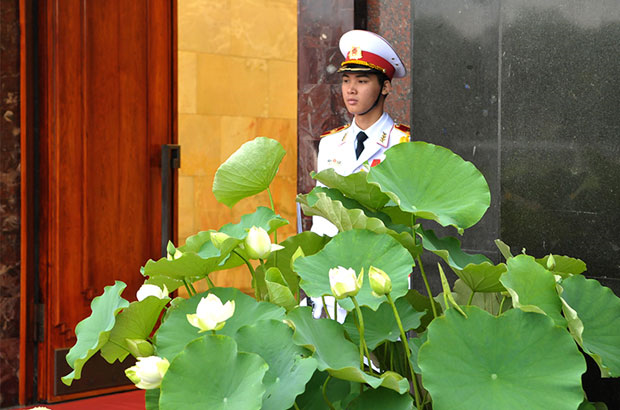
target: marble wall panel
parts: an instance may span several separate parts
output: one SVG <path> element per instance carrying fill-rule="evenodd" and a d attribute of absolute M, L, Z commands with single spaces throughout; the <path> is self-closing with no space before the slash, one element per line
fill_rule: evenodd
<path fill-rule="evenodd" d="M 491 191 L 491 207 L 479 224 L 467 230 L 461 240 L 464 248 L 470 252 L 483 253 L 496 260 L 499 255 L 493 241 L 499 237 L 499 214 L 500 184 L 498 171 L 499 163 L 498 119 L 499 115 L 498 60 L 500 9 L 498 0 L 450 0 L 439 2 L 428 0 L 419 0 L 413 2 L 413 124 L 414 139 L 425 141 L 448 147 L 469 161 L 473 162 L 486 178 Z M 443 229 L 443 233 L 458 237 L 455 230 Z M 438 279 L 434 285 L 440 287 Z"/>
<path fill-rule="evenodd" d="M 298 5 L 298 122 L 298 169 L 297 192 L 309 192 L 314 186 L 314 182 L 308 174 L 316 168 L 316 156 L 320 133 L 346 123 L 350 120 L 347 112 L 343 105 L 340 93 L 340 77 L 336 72 L 342 60 L 338 47 L 339 38 L 345 32 L 354 28 L 354 0 L 299 0 Z M 309 219 L 304 219 L 304 228 L 309 229 Z"/>
<path fill-rule="evenodd" d="M 19 299 L 20 277 L 20 65 L 19 0 L 0 1 L 0 218 L 0 407 L 12 406 L 17 403 L 18 397 L 19 346 Z"/>
<path fill-rule="evenodd" d="M 618 233 L 620 193 L 620 96 L 620 58 L 620 3 L 614 0 L 563 1 L 511 0 L 413 0 L 413 126 L 415 138 L 446 146 L 474 163 L 486 177 L 492 193 L 491 208 L 477 227 L 467 230 L 463 239 L 464 249 L 485 254 L 497 262 L 500 258 L 491 241 L 497 236 L 512 246 L 513 255 L 525 248 L 528 254 L 540 257 L 550 253 L 569 255 L 583 259 L 588 265 L 587 275 L 596 278 L 620 296 L 620 237 Z M 610 409 L 620 407 L 619 383 L 617 379 L 601 379 L 595 363 L 589 363 L 583 384 L 590 401 L 604 401 Z M 440 291 L 439 281 L 430 280 L 434 292 Z M 426 265 L 436 261 L 429 257 Z"/>
<path fill-rule="evenodd" d="M 411 17 L 411 0 L 367 0 L 367 29 L 377 33 L 389 41 L 407 68 L 408 74 L 405 78 L 392 80 L 393 90 L 386 102 L 385 109 L 398 123 L 411 124 L 412 101 L 411 95 L 412 89 L 412 79 L 411 70 L 413 65 L 412 56 Z"/>
<path fill-rule="evenodd" d="M 566 2 L 558 0 L 542 1 L 505 0 L 502 4 L 502 116 L 501 147 L 502 203 L 501 234 L 505 241 L 517 248 L 525 247 L 534 255 L 557 253 L 578 257 L 587 263 L 589 276 L 600 278 L 620 295 L 620 235 L 616 227 L 620 224 L 618 208 L 620 201 L 620 83 L 618 79 L 620 66 L 620 3 L 609 1 Z"/>

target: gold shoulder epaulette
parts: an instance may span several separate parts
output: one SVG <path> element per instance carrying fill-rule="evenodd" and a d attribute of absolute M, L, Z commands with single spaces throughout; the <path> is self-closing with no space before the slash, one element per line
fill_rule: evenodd
<path fill-rule="evenodd" d="M 409 134 L 410 132 L 410 127 L 406 125 L 397 123 L 394 127 L 399 130 L 401 131 Z"/>
<path fill-rule="evenodd" d="M 320 135 L 321 138 L 336 133 L 345 129 L 349 127 L 350 125 L 351 124 L 346 124 L 342 126 L 341 126 L 326 132 Z"/>

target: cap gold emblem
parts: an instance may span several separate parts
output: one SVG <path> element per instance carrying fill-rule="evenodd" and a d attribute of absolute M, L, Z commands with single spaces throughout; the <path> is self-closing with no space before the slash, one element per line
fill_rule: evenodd
<path fill-rule="evenodd" d="M 348 58 L 352 60 L 355 59 L 361 59 L 362 57 L 362 51 L 360 47 L 358 46 L 352 46 L 350 51 L 349 54 Z"/>

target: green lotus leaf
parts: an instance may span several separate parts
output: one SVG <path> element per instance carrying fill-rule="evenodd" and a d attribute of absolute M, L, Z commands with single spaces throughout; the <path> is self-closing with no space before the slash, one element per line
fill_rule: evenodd
<path fill-rule="evenodd" d="M 144 267 L 144 274 L 150 277 L 160 276 L 160 275 L 178 280 L 185 280 L 193 282 L 198 279 L 206 277 L 211 272 L 221 269 L 220 265 L 224 263 L 231 253 L 242 241 L 235 238 L 229 238 L 223 243 L 220 251 L 214 256 L 204 256 L 199 253 L 188 252 L 184 252 L 180 258 L 170 260 L 164 257 L 157 261 L 149 260 Z"/>
<path fill-rule="evenodd" d="M 63 383 L 70 386 L 73 380 L 81 379 L 81 371 L 86 361 L 96 353 L 108 340 L 111 332 L 115 325 L 117 316 L 121 310 L 129 305 L 128 301 L 121 297 L 122 291 L 126 288 L 126 284 L 120 281 L 115 281 L 114 286 L 106 286 L 102 295 L 95 297 L 91 303 L 91 315 L 78 323 L 75 330 L 77 340 L 75 344 L 69 351 L 66 356 L 66 360 L 70 367 L 75 370 L 62 378 Z"/>
<path fill-rule="evenodd" d="M 396 203 L 403 211 L 413 213 L 419 218 L 434 220 L 443 226 L 453 226 L 461 233 L 478 222 L 482 217 L 490 205 L 490 193 L 488 185 L 480 171 L 470 162 L 466 161 L 446 148 L 419 141 L 406 144 L 398 144 L 387 150 L 385 160 L 370 170 L 367 178 L 369 183 L 374 183 Z"/>
<path fill-rule="evenodd" d="M 551 270 L 553 274 L 559 275 L 565 278 L 571 275 L 575 275 L 583 273 L 587 270 L 586 264 L 582 260 L 566 256 L 558 255 L 553 255 L 555 262 L 555 268 Z M 537 262 L 547 269 L 547 262 L 549 258 L 549 254 L 543 258 L 536 259 L 536 263 Z"/>
<path fill-rule="evenodd" d="M 514 256 L 511 254 L 510 246 L 505 243 L 499 239 L 496 239 L 494 242 L 496 246 L 506 261 Z"/>
<path fill-rule="evenodd" d="M 507 270 L 505 264 L 493 265 L 491 261 L 485 256 L 481 254 L 469 254 L 461 250 L 461 244 L 458 239 L 449 236 L 438 239 L 434 231 L 421 229 L 415 230 L 421 238 L 423 247 L 441 257 L 462 280 L 473 290 L 477 292 L 500 292 L 505 290 L 498 278 Z"/>
<path fill-rule="evenodd" d="M 367 307 L 361 307 L 364 323 L 364 334 L 366 343 L 369 350 L 372 350 L 385 341 L 397 341 L 400 337 L 400 331 L 393 312 L 391 305 L 382 297 L 384 301 L 375 312 Z M 405 332 L 420 326 L 420 319 L 426 312 L 416 312 L 404 296 L 394 302 L 397 309 Z M 355 344 L 359 344 L 359 334 L 356 324 L 356 315 L 352 313 L 347 316 L 343 325 L 351 339 Z"/>
<path fill-rule="evenodd" d="M 407 226 L 411 226 L 415 216 L 413 213 L 403 211 L 391 201 L 388 205 L 381 209 L 381 213 L 383 213 L 389 216 L 393 224 L 399 224 Z"/>
<path fill-rule="evenodd" d="M 230 207 L 234 206 L 240 200 L 257 194 L 267 189 L 276 175 L 279 166 L 286 152 L 278 141 L 263 137 L 259 137 L 245 143 L 220 166 L 216 172 L 213 184 L 213 193 L 218 201 Z"/>
<path fill-rule="evenodd" d="M 305 256 L 310 256 L 321 250 L 331 239 L 330 237 L 318 235 L 314 232 L 306 231 L 290 237 L 279 244 L 285 248 L 271 254 L 265 263 L 265 267 L 277 267 L 282 274 L 289 288 L 295 296 L 299 290 L 299 276 L 293 270 L 290 263 L 292 256 L 300 246 Z"/>
<path fill-rule="evenodd" d="M 330 377 L 329 373 L 321 371 L 315 371 L 310 381 L 307 383 L 305 392 L 296 398 L 296 403 L 299 410 L 325 410 L 327 405 L 323 396 L 323 385 L 325 384 L 327 377 Z M 333 405 L 337 408 L 346 408 L 346 404 L 338 406 L 340 404 L 347 401 L 350 396 L 356 397 L 359 393 L 359 384 L 331 377 L 326 386 L 325 394 Z"/>
<path fill-rule="evenodd" d="M 412 289 L 407 292 L 406 298 L 411 305 L 416 311 L 421 312 L 426 312 L 424 316 L 422 316 L 421 320 L 421 324 L 418 328 L 414 329 L 417 333 L 421 333 L 426 329 L 428 325 L 434 318 L 433 312 L 430 300 L 428 296 L 424 296 L 415 289 Z M 442 306 L 437 302 L 433 299 L 433 303 L 438 314 L 441 314 L 443 310 Z"/>
<path fill-rule="evenodd" d="M 296 345 L 292 342 L 293 331 L 289 326 L 281 321 L 269 320 L 263 320 L 254 324 L 241 327 L 235 337 L 239 351 L 254 353 L 263 358 L 270 367 L 263 380 L 266 390 L 263 400 L 262 409 L 268 410 L 286 409 L 293 406 L 296 397 L 304 392 L 306 384 L 311 378 L 317 367 L 316 359 L 309 357 L 310 353 L 307 349 Z"/>
<path fill-rule="evenodd" d="M 425 332 L 420 334 L 416 337 L 408 338 L 408 345 L 411 352 L 411 356 L 409 357 L 409 361 L 414 370 L 417 374 L 421 374 L 421 370 L 418 365 L 418 356 L 420 347 L 427 341 L 427 332 Z"/>
<path fill-rule="evenodd" d="M 160 390 L 158 387 L 157 389 L 153 389 L 145 390 L 145 410 L 159 410 L 159 404 Z"/>
<path fill-rule="evenodd" d="M 364 229 L 372 231 L 379 234 L 387 233 L 400 243 L 415 257 L 420 254 L 422 250 L 420 246 L 416 245 L 415 240 L 411 232 L 403 231 L 397 231 L 387 228 L 381 219 L 367 216 L 362 209 L 347 209 L 341 201 L 331 199 L 325 192 L 314 191 L 309 194 L 297 196 L 297 201 L 301 204 L 304 214 L 310 216 L 317 215 L 325 218 L 336 226 L 340 232 L 356 229 Z"/>
<path fill-rule="evenodd" d="M 453 286 L 453 294 L 456 301 L 459 305 L 471 305 L 476 306 L 492 314 L 497 315 L 499 310 L 500 304 L 503 297 L 500 293 L 479 292 L 474 294 L 470 302 L 469 303 L 472 291 L 470 287 L 461 279 L 457 279 Z M 512 307 L 509 300 L 505 300 L 502 306 L 502 311 L 505 311 Z"/>
<path fill-rule="evenodd" d="M 172 292 L 185 285 L 184 284 L 183 281 L 179 279 L 171 278 L 167 276 L 163 275 L 157 275 L 159 276 L 148 277 L 144 282 L 144 284 L 150 284 L 155 285 L 163 289 L 165 285 L 169 292 Z M 145 274 L 142 272 L 143 276 Z"/>
<path fill-rule="evenodd" d="M 170 300 L 170 298 L 160 299 L 154 296 L 150 296 L 141 301 L 134 302 L 130 303 L 128 307 L 119 313 L 116 318 L 116 322 L 109 336 L 107 343 L 101 347 L 101 356 L 111 364 L 116 360 L 122 361 L 126 358 L 130 351 L 126 340 L 131 339 L 144 340 L 148 339 L 152 332 L 163 309 Z"/>
<path fill-rule="evenodd" d="M 268 302 L 258 302 L 251 297 L 234 288 L 215 288 L 209 291 L 195 295 L 179 304 L 167 315 L 166 319 L 161 325 L 155 335 L 155 343 L 157 355 L 172 360 L 191 341 L 205 335 L 205 333 L 198 333 L 199 329 L 189 324 L 186 315 L 195 313 L 197 306 L 201 299 L 210 293 L 214 293 L 224 303 L 229 300 L 235 300 L 235 311 L 232 317 L 226 321 L 225 325 L 221 330 L 217 331 L 218 335 L 225 335 L 234 336 L 240 327 L 262 319 L 270 319 L 283 320 L 285 313 L 284 309 Z"/>
<path fill-rule="evenodd" d="M 298 258 L 293 265 L 301 278 L 300 286 L 308 296 L 317 297 L 331 294 L 331 290 L 328 273 L 331 268 L 342 266 L 346 268 L 352 268 L 359 274 L 362 268 L 364 272 L 363 286 L 356 297 L 359 304 L 376 310 L 382 301 L 371 294 L 370 282 L 368 278 L 369 267 L 373 266 L 386 272 L 391 279 L 393 288 L 391 293 L 392 299 L 397 299 L 406 294 L 408 290 L 408 277 L 411 272 L 413 264 L 413 258 L 398 242 L 388 235 L 380 235 L 367 230 L 356 230 L 340 232 L 321 251 L 314 255 Z M 355 306 L 350 298 L 339 300 L 339 305 L 350 312 Z"/>
<path fill-rule="evenodd" d="M 490 262 L 483 262 L 477 265 L 472 264 L 468 265 L 462 270 L 453 270 L 470 289 L 478 293 L 489 293 L 506 291 L 499 278 L 507 271 L 506 265 L 502 263 L 494 265 Z"/>
<path fill-rule="evenodd" d="M 584 399 L 584 400 L 581 404 L 577 410 L 608 410 L 608 408 L 606 404 L 601 402 L 597 402 L 593 403 L 588 401 L 589 400 Z"/>
<path fill-rule="evenodd" d="M 466 410 L 487 409 L 504 410 L 537 408 L 560 410 L 576 409 L 583 399 L 581 376 L 586 369 L 585 360 L 566 330 L 556 326 L 548 316 L 512 309 L 497 318 L 476 307 L 465 307 L 468 319 L 451 308 L 443 316 L 434 320 L 428 327 L 428 339 L 419 350 L 418 364 L 422 372 L 424 386 L 430 393 L 433 399 L 433 409 Z"/>
<path fill-rule="evenodd" d="M 389 197 L 383 193 L 376 185 L 369 184 L 367 180 L 367 173 L 363 172 L 355 173 L 347 176 L 343 176 L 335 172 L 334 168 L 330 168 L 317 173 L 312 173 L 311 176 L 328 187 L 336 189 L 347 197 L 357 201 L 366 207 L 375 210 L 379 210 L 389 201 Z"/>
<path fill-rule="evenodd" d="M 282 274 L 277 267 L 268 268 L 265 274 L 265 282 L 270 302 L 276 305 L 284 307 L 287 311 L 298 305 L 298 303 L 285 280 Z"/>
<path fill-rule="evenodd" d="M 395 372 L 386 372 L 378 377 L 363 372 L 360 368 L 360 359 L 358 347 L 344 337 L 344 329 L 340 323 L 329 319 L 313 319 L 311 307 L 298 307 L 287 314 L 287 319 L 293 323 L 295 330 L 293 339 L 296 344 L 307 348 L 314 352 L 312 357 L 317 358 L 317 366 L 320 371 L 326 370 L 334 377 L 360 383 L 366 383 L 375 389 L 381 386 L 403 393 L 409 390 L 409 384 L 407 380 Z"/>
<path fill-rule="evenodd" d="M 259 227 L 265 229 L 268 233 L 272 233 L 277 229 L 283 226 L 288 225 L 288 221 L 268 208 L 263 206 L 259 206 L 254 213 L 248 214 L 242 216 L 239 223 L 235 224 L 230 223 L 223 226 L 219 231 L 238 239 L 245 239 L 249 229 L 253 226 Z"/>
<path fill-rule="evenodd" d="M 379 409 L 400 410 L 413 410 L 415 407 L 412 397 L 408 394 L 399 394 L 391 390 L 380 388 L 375 390 L 369 389 L 365 391 L 354 400 L 351 403 L 347 408 L 347 410 L 375 410 Z"/>
<path fill-rule="evenodd" d="M 593 279 L 587 279 L 579 274 L 565 279 L 560 283 L 563 290 L 561 297 L 577 314 L 583 326 L 580 343 L 584 351 L 594 358 L 599 366 L 604 377 L 620 377 L 620 299 L 608 288 L 603 286 L 597 281 Z M 574 332 L 575 328 L 570 330 Z"/>
<path fill-rule="evenodd" d="M 507 261 L 507 272 L 501 277 L 501 281 L 511 295 L 513 306 L 522 310 L 544 314 L 552 318 L 557 325 L 563 327 L 567 326 L 566 319 L 561 315 L 562 307 L 562 303 L 556 289 L 556 283 L 553 274 L 538 264 L 533 257 L 526 255 L 519 255 L 512 258 Z"/>
<path fill-rule="evenodd" d="M 313 188 L 311 192 L 307 194 L 307 201 L 309 206 L 314 206 L 319 199 L 318 194 L 323 193 L 333 201 L 340 201 L 344 207 L 350 210 L 355 209 L 361 209 L 367 217 L 380 219 L 386 226 L 392 222 L 390 216 L 382 212 L 370 209 L 354 199 L 346 197 L 343 193 L 336 189 L 319 186 Z"/>
<path fill-rule="evenodd" d="M 201 231 L 194 235 L 189 236 L 186 240 L 185 244 L 179 247 L 178 250 L 182 251 L 183 253 L 188 252 L 199 253 L 202 246 L 206 243 L 210 242 L 210 236 L 212 231 Z M 213 256 L 212 254 L 208 256 Z"/>
<path fill-rule="evenodd" d="M 161 393 L 159 404 L 161 410 L 197 409 L 261 409 L 262 399 L 265 389 L 262 380 L 269 367 L 265 361 L 257 354 L 238 351 L 237 345 L 231 337 L 227 336 L 209 334 L 188 344 L 171 362 L 160 386 Z"/>

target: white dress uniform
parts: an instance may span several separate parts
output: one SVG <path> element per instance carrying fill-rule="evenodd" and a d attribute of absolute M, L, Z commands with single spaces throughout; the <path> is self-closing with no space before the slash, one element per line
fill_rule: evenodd
<path fill-rule="evenodd" d="M 335 129 L 321 135 L 317 163 L 317 172 L 330 168 L 334 169 L 338 174 L 346 176 L 356 172 L 364 171 L 368 172 L 372 166 L 379 164 L 385 157 L 385 151 L 396 144 L 410 141 L 410 131 L 408 126 L 395 123 L 385 111 L 378 120 L 364 131 L 360 129 L 354 121 L 350 124 Z M 394 78 L 403 78 L 406 74 L 406 69 L 397 54 L 387 41 L 377 34 L 362 30 L 351 30 L 342 36 L 339 43 L 339 48 L 345 59 L 341 65 L 340 72 L 367 72 L 382 73 L 390 80 Z M 334 225 L 322 217 L 314 216 L 311 231 L 321 235 L 334 236 L 339 232 Z M 357 134 L 362 131 L 369 137 L 363 142 L 363 150 L 356 159 Z M 314 305 L 313 313 L 316 318 L 321 314 L 322 304 L 321 298 L 312 298 Z M 334 297 L 326 297 L 327 309 L 332 317 L 334 312 Z M 343 322 L 347 312 L 339 307 L 338 312 L 338 321 Z"/>

